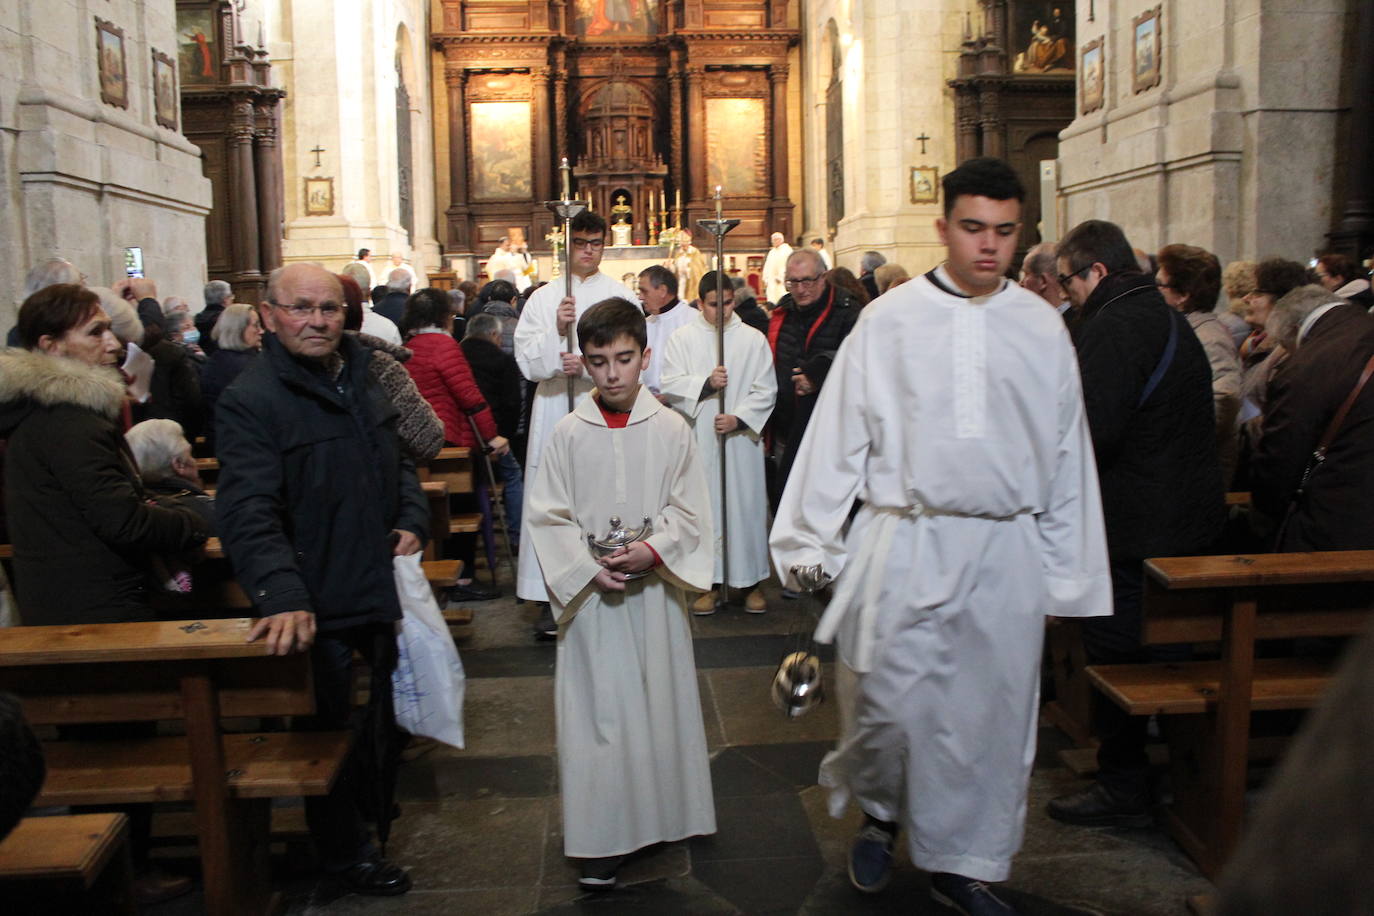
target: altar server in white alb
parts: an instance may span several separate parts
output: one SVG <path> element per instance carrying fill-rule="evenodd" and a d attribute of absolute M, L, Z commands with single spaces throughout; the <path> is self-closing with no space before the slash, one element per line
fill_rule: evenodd
<path fill-rule="evenodd" d="M 762 432 L 775 404 L 777 386 L 771 351 L 765 336 L 734 315 L 734 291 L 728 277 L 723 278 L 723 307 L 717 305 L 717 271 L 704 275 L 698 289 L 702 309 L 694 320 L 668 337 L 661 378 L 661 389 L 669 404 L 689 419 L 711 490 L 711 507 L 717 517 L 721 511 L 720 476 L 720 438 L 723 434 L 726 452 L 728 536 L 730 588 L 748 589 L 744 610 L 761 614 L 768 608 L 758 584 L 768 578 L 767 503 Z M 716 524 L 714 583 L 723 583 L 721 526 Z M 716 607 L 714 593 L 707 593 L 692 604 L 693 614 L 711 615 Z M 724 365 L 719 362 L 717 324 L 722 308 L 726 317 Z M 725 391 L 725 412 L 719 409 L 719 391 Z"/>
<path fill-rule="evenodd" d="M 529 426 L 525 471 L 527 480 L 535 477 L 541 460 L 543 447 L 556 423 L 568 413 L 566 378 L 574 379 L 576 399 L 584 398 L 593 386 L 583 367 L 578 347 L 568 351 L 566 335 L 585 311 L 595 303 L 614 296 L 634 301 L 634 293 L 598 269 L 604 252 L 606 222 L 594 212 L 585 211 L 572 220 L 569 247 L 574 296 L 565 299 L 566 281 L 561 277 L 541 287 L 530 296 L 520 316 L 514 335 L 515 359 L 525 379 L 537 383 Z M 547 604 L 548 598 L 534 551 L 519 552 L 516 595 L 526 600 Z M 542 638 L 556 637 L 556 627 L 546 606 L 535 629 Z M 528 523 L 528 507 L 522 516 L 522 530 Z"/>
<path fill-rule="evenodd" d="M 612 299 L 591 307 L 578 322 L 578 337 L 596 391 L 556 425 L 526 500 L 529 540 L 540 561 L 560 627 L 555 678 L 555 699 L 565 855 L 582 860 L 581 885 L 592 890 L 612 888 L 623 856 L 646 846 L 716 831 L 710 773 L 687 612 L 687 593 L 709 589 L 712 561 L 709 492 L 691 431 L 681 417 L 660 403 L 638 380 L 648 361 L 644 316 L 631 301 Z M 613 516 L 632 529 L 651 523 L 652 534 L 597 561 L 588 550 L 587 534 L 604 541 Z"/>
<path fill-rule="evenodd" d="M 932 894 L 939 903 L 975 916 L 1016 912 L 984 883 L 1005 880 L 1022 841 L 1028 781 L 1035 745 L 1044 616 L 1110 615 L 1112 598 L 1098 483 L 1075 355 L 1063 322 L 1041 299 L 1004 278 L 1016 246 L 1025 191 L 1013 171 L 998 159 L 968 160 L 944 179 L 945 215 L 936 225 L 948 259 L 923 277 L 897 287 L 870 304 L 839 351 L 807 431 L 772 528 L 770 544 L 777 569 L 797 588 L 795 568 L 815 565 L 838 582 L 816 634 L 821 642 L 836 642 L 842 733 L 840 745 L 822 761 L 820 777 L 837 817 L 853 799 L 866 815 L 848 862 L 851 880 L 861 891 L 879 891 L 890 875 L 895 838 L 904 829 L 912 863 L 932 873 Z M 842 533 L 856 498 L 863 504 L 846 537 Z"/>

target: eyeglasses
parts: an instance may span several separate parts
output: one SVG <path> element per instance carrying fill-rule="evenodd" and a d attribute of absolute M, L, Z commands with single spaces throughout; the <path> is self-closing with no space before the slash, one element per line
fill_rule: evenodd
<path fill-rule="evenodd" d="M 582 238 L 574 237 L 572 240 L 572 245 L 574 249 L 588 249 L 595 250 L 603 248 L 605 244 L 604 238 L 596 239 Z"/>
<path fill-rule="evenodd" d="M 784 286 L 789 289 L 801 286 L 809 286 L 823 279 L 821 275 L 816 275 L 811 277 L 789 278 L 784 281 Z"/>
<path fill-rule="evenodd" d="M 309 305 L 298 303 L 284 304 L 269 300 L 270 304 L 284 311 L 293 319 L 304 320 L 311 318 L 316 311 L 326 320 L 332 320 L 341 317 L 344 313 L 344 307 L 335 303 L 326 303 L 318 305 Z"/>
<path fill-rule="evenodd" d="M 1072 279 L 1082 276 L 1086 271 L 1090 270 L 1092 265 L 1090 264 L 1069 273 L 1056 276 L 1060 287 L 1066 287 Z"/>

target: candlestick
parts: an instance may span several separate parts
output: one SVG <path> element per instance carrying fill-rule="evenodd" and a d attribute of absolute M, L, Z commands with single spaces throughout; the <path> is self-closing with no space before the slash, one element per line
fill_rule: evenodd
<path fill-rule="evenodd" d="M 565 156 L 561 161 L 560 172 L 561 170 L 562 192 L 562 200 L 567 201 L 572 199 L 571 190 L 571 171 L 568 159 Z"/>

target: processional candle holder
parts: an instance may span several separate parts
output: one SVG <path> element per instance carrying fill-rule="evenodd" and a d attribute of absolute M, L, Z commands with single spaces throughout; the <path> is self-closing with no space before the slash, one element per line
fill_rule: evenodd
<path fill-rule="evenodd" d="M 612 555 L 636 542 L 647 540 L 653 532 L 652 520 L 645 516 L 639 529 L 626 528 L 618 516 L 612 516 L 609 521 L 609 529 L 607 533 L 599 536 L 592 533 L 584 533 L 592 557 L 598 561 Z M 647 569 L 636 573 L 624 573 L 626 581 L 642 578 L 648 575 L 652 571 Z"/>
<path fill-rule="evenodd" d="M 565 297 L 573 297 L 573 273 L 571 269 L 571 260 L 573 245 L 571 224 L 574 218 L 589 208 L 589 203 L 572 198 L 571 183 L 571 170 L 568 159 L 563 157 L 560 165 L 562 200 L 546 201 L 545 206 L 553 212 L 561 222 L 563 234 L 563 271 L 565 279 Z M 573 412 L 575 401 L 575 379 L 569 375 L 566 380 L 568 412 Z M 574 341 L 575 322 L 569 325 L 566 335 L 566 352 L 573 353 L 576 349 Z"/>

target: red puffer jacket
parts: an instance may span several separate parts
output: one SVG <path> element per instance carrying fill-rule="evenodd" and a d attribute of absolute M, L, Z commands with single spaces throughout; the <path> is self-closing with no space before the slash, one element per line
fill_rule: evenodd
<path fill-rule="evenodd" d="M 459 344 L 448 333 L 418 333 L 404 344 L 414 355 L 403 364 L 422 395 L 430 404 L 444 425 L 446 442 L 454 446 L 477 447 L 498 435 L 496 422 L 481 393 Z M 471 427 L 465 415 L 472 415 L 482 437 L 482 444 L 474 441 Z"/>

